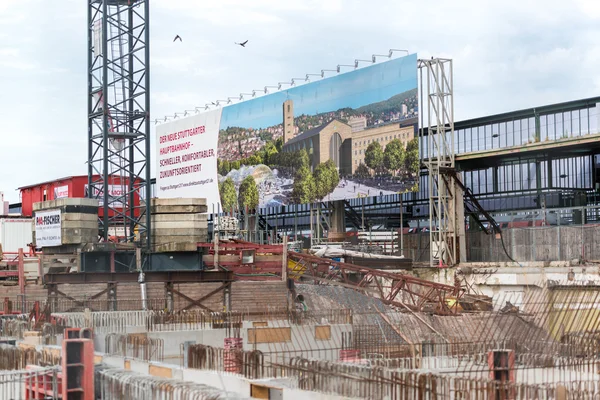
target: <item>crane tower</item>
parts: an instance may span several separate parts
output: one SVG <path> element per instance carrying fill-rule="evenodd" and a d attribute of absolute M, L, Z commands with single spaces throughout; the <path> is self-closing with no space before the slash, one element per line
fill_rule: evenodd
<path fill-rule="evenodd" d="M 105 240 L 114 235 L 124 238 L 129 242 L 134 241 L 135 236 L 146 237 L 144 246 L 150 247 L 150 200 L 151 196 L 150 173 L 150 128 L 149 124 L 150 102 L 149 47 L 149 0 L 88 0 L 88 176 L 87 197 L 100 199 L 100 232 Z"/>

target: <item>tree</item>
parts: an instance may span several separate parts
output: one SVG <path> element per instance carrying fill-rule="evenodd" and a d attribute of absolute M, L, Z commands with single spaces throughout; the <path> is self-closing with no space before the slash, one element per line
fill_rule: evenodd
<path fill-rule="evenodd" d="M 229 211 L 233 209 L 236 205 L 238 200 L 236 191 L 234 183 L 231 178 L 226 178 L 219 186 L 219 191 L 220 195 L 221 205 L 224 211 Z"/>
<path fill-rule="evenodd" d="M 241 166 L 241 164 L 239 160 L 235 160 L 237 161 L 231 161 L 230 163 L 230 167 L 229 171 L 234 170 L 239 170 Z"/>
<path fill-rule="evenodd" d="M 275 142 L 275 146 L 278 153 L 280 153 L 282 152 L 283 144 L 283 137 L 279 137 Z"/>
<path fill-rule="evenodd" d="M 420 167 L 419 148 L 419 142 L 418 138 L 414 138 L 407 143 L 405 159 L 405 166 L 407 173 L 413 176 L 418 175 Z"/>
<path fill-rule="evenodd" d="M 315 198 L 322 199 L 334 191 L 339 183 L 340 178 L 336 167 L 332 160 L 328 160 L 327 162 L 319 164 L 313 173 L 315 185 Z"/>
<path fill-rule="evenodd" d="M 220 175 L 225 176 L 228 174 L 231 169 L 230 162 L 227 160 L 223 160 L 218 168 Z"/>
<path fill-rule="evenodd" d="M 300 204 L 310 203 L 314 202 L 316 189 L 315 181 L 307 165 L 302 165 L 297 171 L 295 176 L 293 188 L 291 197 L 295 204 Z"/>
<path fill-rule="evenodd" d="M 392 172 L 395 176 L 395 172 L 405 166 L 405 149 L 403 143 L 398 139 L 394 139 L 388 143 L 384 151 L 384 165 L 387 170 Z"/>
<path fill-rule="evenodd" d="M 239 194 L 238 199 L 239 205 L 241 209 L 247 209 L 251 210 L 257 208 L 259 204 L 259 195 L 257 186 L 253 176 L 249 175 L 242 182 L 239 189 Z"/>
<path fill-rule="evenodd" d="M 262 159 L 261 158 L 258 154 L 254 154 L 248 158 L 244 164 L 249 165 L 258 165 L 262 163 Z"/>
<path fill-rule="evenodd" d="M 271 160 L 278 152 L 278 151 L 274 142 L 270 141 L 265 144 L 265 145 L 262 151 L 262 157 L 265 164 L 267 164 L 272 161 Z"/>
<path fill-rule="evenodd" d="M 295 163 L 294 167 L 296 167 L 296 169 L 301 169 L 302 167 L 306 167 L 310 169 L 310 161 L 309 156 L 306 150 L 302 148 L 302 150 L 297 151 L 296 156 L 294 159 Z"/>
<path fill-rule="evenodd" d="M 354 175 L 360 178 L 367 178 L 371 176 L 370 172 L 368 168 L 365 164 L 361 162 L 359 166 L 356 169 L 354 173 Z"/>
<path fill-rule="evenodd" d="M 365 152 L 365 162 L 368 167 L 376 171 L 380 171 L 383 167 L 384 155 L 382 148 L 379 142 L 375 141 L 368 146 Z"/>

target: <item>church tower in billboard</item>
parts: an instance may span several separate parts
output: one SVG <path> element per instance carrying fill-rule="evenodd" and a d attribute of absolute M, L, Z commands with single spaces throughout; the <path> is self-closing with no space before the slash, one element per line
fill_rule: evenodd
<path fill-rule="evenodd" d="M 294 134 L 294 109 L 293 100 L 286 100 L 283 104 L 283 141 L 284 145 L 288 141 L 293 138 Z"/>

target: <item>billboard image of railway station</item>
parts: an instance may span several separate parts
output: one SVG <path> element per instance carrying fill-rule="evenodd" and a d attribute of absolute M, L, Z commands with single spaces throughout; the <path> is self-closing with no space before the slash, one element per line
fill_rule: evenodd
<path fill-rule="evenodd" d="M 417 55 L 413 54 L 316 81 L 173 121 L 157 126 L 157 197 L 206 197 L 209 204 L 217 204 L 224 210 L 241 207 L 251 208 L 338 200 L 382 195 L 417 190 L 419 163 L 418 137 Z"/>

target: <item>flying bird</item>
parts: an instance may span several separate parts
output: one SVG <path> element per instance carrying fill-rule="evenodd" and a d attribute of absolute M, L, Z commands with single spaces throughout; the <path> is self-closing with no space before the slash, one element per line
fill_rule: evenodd
<path fill-rule="evenodd" d="M 176 35 L 173 41 L 174 43 L 178 38 L 181 43 L 182 41 L 182 40 L 180 36 L 178 35 Z"/>
<path fill-rule="evenodd" d="M 236 45 L 240 45 L 241 47 L 245 47 L 245 46 L 248 42 L 248 40 L 245 41 L 241 43 L 239 43 L 235 42 Z"/>

